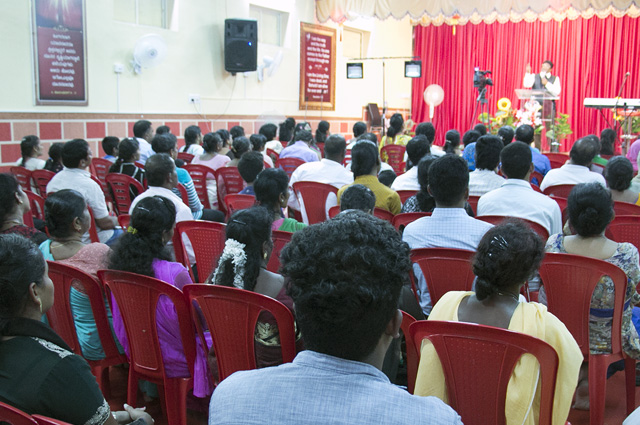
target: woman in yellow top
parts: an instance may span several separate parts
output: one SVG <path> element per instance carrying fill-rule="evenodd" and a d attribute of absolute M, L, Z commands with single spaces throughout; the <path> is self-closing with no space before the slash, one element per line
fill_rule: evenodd
<path fill-rule="evenodd" d="M 558 353 L 559 363 L 553 409 L 553 425 L 563 425 L 567 419 L 573 395 L 577 385 L 580 366 L 583 357 L 576 342 L 563 323 L 547 310 L 543 304 L 521 302 L 519 292 L 524 283 L 538 267 L 544 255 L 543 243 L 533 231 L 521 222 L 509 221 L 489 230 L 481 240 L 473 264 L 473 270 L 477 277 L 476 292 L 453 291 L 444 295 L 433 308 L 428 320 L 455 321 L 475 323 L 507 329 L 527 334 L 541 339 L 553 346 Z M 508 386 L 505 413 L 508 424 L 537 424 L 540 404 L 540 394 L 536 390 L 538 386 L 538 362 L 531 356 L 523 356 L 515 367 Z M 414 393 L 423 396 L 435 396 L 447 402 L 446 385 L 441 365 L 433 346 L 426 341 L 421 350 L 421 356 Z"/>
<path fill-rule="evenodd" d="M 411 138 L 410 136 L 403 134 L 404 126 L 404 119 L 400 113 L 394 113 L 390 119 L 390 125 L 387 130 L 387 134 L 382 138 L 379 148 L 381 150 L 383 146 L 388 145 L 400 145 L 405 146 Z M 386 157 L 382 160 L 386 162 Z"/>

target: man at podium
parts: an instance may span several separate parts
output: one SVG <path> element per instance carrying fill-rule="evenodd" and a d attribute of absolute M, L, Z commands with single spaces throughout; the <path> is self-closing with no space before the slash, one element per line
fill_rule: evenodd
<path fill-rule="evenodd" d="M 539 74 L 532 74 L 530 64 L 527 64 L 526 71 L 523 81 L 523 87 L 535 90 L 546 90 L 554 97 L 558 97 L 561 91 L 560 79 L 556 76 L 551 74 L 551 70 L 553 67 L 553 62 L 546 60 L 542 63 Z"/>

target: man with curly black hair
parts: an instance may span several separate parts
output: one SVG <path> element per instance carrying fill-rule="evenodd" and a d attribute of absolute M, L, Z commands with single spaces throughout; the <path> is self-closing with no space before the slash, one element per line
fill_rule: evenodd
<path fill-rule="evenodd" d="M 398 337 L 402 316 L 397 307 L 401 290 L 407 279 L 410 266 L 409 248 L 390 224 L 360 211 L 352 211 L 325 222 L 308 227 L 294 234 L 291 241 L 281 253 L 282 271 L 289 283 L 288 293 L 294 301 L 298 325 L 304 338 L 306 350 L 299 353 L 293 362 L 273 368 L 239 372 L 221 382 L 211 398 L 209 424 L 247 423 L 310 424 L 382 423 L 389 424 L 462 424 L 459 416 L 439 399 L 416 397 L 393 385 L 381 370 L 386 351 L 393 339 Z M 258 402 L 266 396 L 269 404 Z"/>

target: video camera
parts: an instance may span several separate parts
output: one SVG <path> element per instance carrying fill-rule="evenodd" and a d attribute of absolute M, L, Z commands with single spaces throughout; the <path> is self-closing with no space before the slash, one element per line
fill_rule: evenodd
<path fill-rule="evenodd" d="M 488 78 L 487 75 L 491 74 L 491 71 L 483 71 L 478 67 L 474 67 L 474 73 L 473 80 L 474 86 L 480 90 L 484 89 L 487 86 L 493 86 L 494 84 L 491 78 Z"/>

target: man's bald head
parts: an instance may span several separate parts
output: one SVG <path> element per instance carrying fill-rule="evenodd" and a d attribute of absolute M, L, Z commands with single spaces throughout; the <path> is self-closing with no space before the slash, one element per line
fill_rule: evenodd
<path fill-rule="evenodd" d="M 575 142 L 571 149 L 570 154 L 571 162 L 576 165 L 586 166 L 588 167 L 599 151 L 598 143 L 591 139 L 586 137 L 580 139 Z"/>

